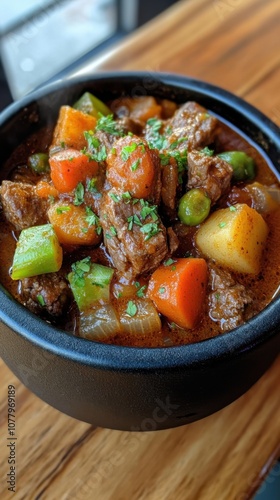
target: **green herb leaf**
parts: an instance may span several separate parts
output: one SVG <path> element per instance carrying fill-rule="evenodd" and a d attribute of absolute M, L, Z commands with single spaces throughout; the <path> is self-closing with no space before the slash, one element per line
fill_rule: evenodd
<path fill-rule="evenodd" d="M 136 315 L 137 313 L 137 305 L 131 300 L 130 300 L 127 305 L 126 313 L 130 316 L 132 317 Z"/>
<path fill-rule="evenodd" d="M 165 266 L 169 266 L 175 263 L 176 261 L 171 258 L 167 259 L 163 264 Z"/>
<path fill-rule="evenodd" d="M 124 132 L 120 129 L 118 122 L 114 120 L 113 115 L 114 114 L 112 114 L 105 116 L 101 116 L 97 122 L 96 129 L 96 130 L 103 131 L 109 134 L 116 136 L 123 136 Z"/>
<path fill-rule="evenodd" d="M 86 212 L 87 215 L 86 215 L 85 219 L 88 225 L 91 226 L 95 225 L 96 227 L 96 232 L 99 236 L 100 235 L 102 231 L 102 226 L 101 228 L 99 217 L 94 213 L 90 207 L 86 206 L 85 208 Z"/>
<path fill-rule="evenodd" d="M 79 182 L 75 190 L 74 195 L 74 199 L 73 204 L 77 206 L 82 204 L 84 201 L 84 187 L 82 183 L 80 182 Z"/>
<path fill-rule="evenodd" d="M 157 223 L 147 223 L 140 228 L 140 231 L 145 234 L 145 241 L 149 240 L 149 239 L 157 234 L 162 230 L 159 228 Z"/>
<path fill-rule="evenodd" d="M 123 147 L 121 153 L 121 157 L 123 161 L 127 161 L 132 153 L 133 152 L 135 151 L 138 145 L 136 142 L 132 142 L 131 144 Z"/>
<path fill-rule="evenodd" d="M 41 294 L 38 294 L 37 296 L 37 300 L 39 304 L 43 307 L 46 305 L 44 298 Z"/>
<path fill-rule="evenodd" d="M 62 214 L 66 212 L 70 211 L 71 207 L 70 209 L 70 206 L 60 206 L 56 208 L 57 215 L 58 214 Z"/>
<path fill-rule="evenodd" d="M 87 274 L 90 270 L 91 264 L 91 260 L 90 256 L 87 257 L 77 262 L 73 264 L 72 264 L 71 268 L 74 274 L 74 283 L 79 287 L 83 287 L 85 283 L 85 279 L 84 279 L 86 272 Z"/>
<path fill-rule="evenodd" d="M 140 159 L 137 159 L 131 166 L 131 170 L 134 171 L 136 171 L 139 166 L 140 162 Z"/>
<path fill-rule="evenodd" d="M 208 148 L 210 147 L 207 146 L 205 147 L 201 150 L 198 152 L 201 154 L 203 154 L 211 157 L 212 156 L 214 155 L 214 150 Z"/>
<path fill-rule="evenodd" d="M 137 297 L 141 298 L 145 297 L 145 291 L 147 287 L 147 285 L 144 285 L 138 289 L 136 293 Z"/>
<path fill-rule="evenodd" d="M 120 196 L 114 193 L 109 193 L 109 195 L 113 201 L 117 203 L 120 202 L 121 198 Z"/>

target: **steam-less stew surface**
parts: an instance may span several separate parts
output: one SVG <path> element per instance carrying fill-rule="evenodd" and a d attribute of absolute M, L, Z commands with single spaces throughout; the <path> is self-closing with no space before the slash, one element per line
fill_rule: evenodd
<path fill-rule="evenodd" d="M 169 346 L 199 341 L 236 328 L 259 312 L 271 301 L 279 286 L 279 245 L 280 217 L 278 180 L 263 156 L 242 136 L 197 103 L 189 101 L 182 105 L 152 97 L 133 98 L 123 97 L 106 104 L 86 92 L 73 106 L 62 106 L 53 130 L 44 129 L 16 149 L 2 171 L 10 173 L 0 186 L 0 280 L 13 296 L 33 313 L 77 336 L 108 343 L 142 346 Z"/>

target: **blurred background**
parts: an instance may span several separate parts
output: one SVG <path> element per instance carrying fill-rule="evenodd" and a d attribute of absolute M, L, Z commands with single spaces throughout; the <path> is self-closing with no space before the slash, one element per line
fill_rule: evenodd
<path fill-rule="evenodd" d="M 100 51 L 108 48 L 134 30 L 179 0 L 23 0 L 1 0 L 0 5 L 0 110 L 12 101 L 20 98 L 34 89 L 56 78 L 68 75 L 84 62 L 97 57 Z"/>

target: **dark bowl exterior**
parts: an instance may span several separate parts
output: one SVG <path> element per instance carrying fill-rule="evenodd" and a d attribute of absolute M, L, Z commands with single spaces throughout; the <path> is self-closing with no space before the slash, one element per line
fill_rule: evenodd
<path fill-rule="evenodd" d="M 170 428 L 189 423 L 216 412 L 239 397 L 253 385 L 273 362 L 280 350 L 280 297 L 276 299 L 258 315 L 245 324 L 229 333 L 196 344 L 165 348 L 135 348 L 106 345 L 77 338 L 53 327 L 33 315 L 0 288 L 0 305 L 1 335 L 0 354 L 4 361 L 21 381 L 40 398 L 61 411 L 73 417 L 95 425 L 114 429 L 147 431 Z M 74 102 L 84 90 L 88 90 L 107 100 L 123 95 L 153 95 L 183 102 L 187 100 L 196 100 L 234 125 L 259 147 L 275 167 L 276 172 L 280 171 L 280 131 L 268 118 L 248 104 L 230 93 L 208 84 L 176 75 L 141 73 L 131 73 L 97 74 L 78 81 L 73 79 L 60 83 L 53 84 L 34 93 L 8 108 L 0 117 L 1 165 L 7 159 L 15 147 L 43 125 L 54 123 L 60 106 Z"/>

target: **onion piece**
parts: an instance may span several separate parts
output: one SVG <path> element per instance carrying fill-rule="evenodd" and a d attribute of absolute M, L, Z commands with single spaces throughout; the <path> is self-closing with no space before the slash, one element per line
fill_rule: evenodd
<path fill-rule="evenodd" d="M 120 316 L 121 328 L 122 332 L 126 334 L 139 335 L 148 335 L 152 333 L 159 332 L 161 329 L 161 321 L 158 313 L 151 300 L 147 298 L 143 299 L 134 299 L 133 303 L 136 307 L 136 311 L 135 315 L 131 316 L 127 313 L 127 309 L 120 311 Z"/>
<path fill-rule="evenodd" d="M 274 210 L 279 206 L 280 196 L 280 190 L 276 188 L 268 187 L 258 182 L 254 182 L 246 186 L 246 190 L 250 193 L 253 203 L 252 207 L 260 213 L 270 212 Z"/>
<path fill-rule="evenodd" d="M 81 337 L 91 340 L 103 340 L 110 337 L 115 335 L 120 331 L 121 327 L 120 323 L 115 310 L 111 304 L 99 305 L 101 304 L 97 304 L 93 307 L 86 311 L 80 313 L 80 318 L 79 333 Z"/>

